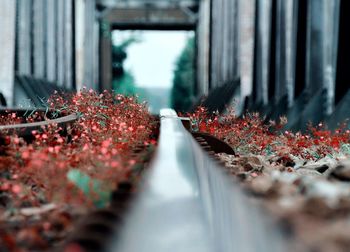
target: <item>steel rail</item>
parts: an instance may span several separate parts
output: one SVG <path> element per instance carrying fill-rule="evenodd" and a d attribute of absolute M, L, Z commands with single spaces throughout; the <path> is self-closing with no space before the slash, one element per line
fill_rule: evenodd
<path fill-rule="evenodd" d="M 129 252 L 176 252 L 192 252 L 261 251 L 276 252 L 286 250 L 286 239 L 280 228 L 260 210 L 250 202 L 240 188 L 230 180 L 211 158 L 204 152 L 192 136 L 183 126 L 175 111 L 169 109 L 165 109 L 161 111 L 161 123 L 159 145 L 139 194 L 131 208 L 119 235 L 111 245 L 108 251 Z"/>
<path fill-rule="evenodd" d="M 38 128 L 43 126 L 47 126 L 51 124 L 56 124 L 71 123 L 77 120 L 78 119 L 78 115 L 74 113 L 69 115 L 53 119 L 49 119 L 37 122 L 26 123 L 14 124 L 4 125 L 0 125 L 0 130 L 10 130 L 27 129 L 31 129 Z"/>

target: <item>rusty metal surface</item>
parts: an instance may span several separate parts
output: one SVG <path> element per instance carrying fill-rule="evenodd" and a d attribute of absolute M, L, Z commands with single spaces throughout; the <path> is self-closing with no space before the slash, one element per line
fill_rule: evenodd
<path fill-rule="evenodd" d="M 219 139 L 214 136 L 207 133 L 201 132 L 191 132 L 192 136 L 198 141 L 202 139 L 208 144 L 215 153 L 225 153 L 231 155 L 235 155 L 235 153 L 231 146 L 229 145 L 225 142 Z"/>

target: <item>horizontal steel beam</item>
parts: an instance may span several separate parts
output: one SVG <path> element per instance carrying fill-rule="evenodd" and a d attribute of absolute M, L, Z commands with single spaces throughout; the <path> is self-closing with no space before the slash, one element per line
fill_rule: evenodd
<path fill-rule="evenodd" d="M 148 7 L 144 8 L 115 8 L 110 10 L 107 15 L 107 19 L 111 25 L 112 29 L 162 29 L 166 30 L 167 27 L 175 29 L 191 30 L 195 28 L 197 18 L 196 14 L 192 12 L 186 8 L 161 8 Z"/>
<path fill-rule="evenodd" d="M 168 1 L 160 0 L 162 1 L 156 0 L 98 0 L 98 3 L 104 5 L 108 7 L 121 8 L 141 8 L 147 5 L 148 6 L 152 6 L 158 8 L 164 8 L 183 7 L 191 7 L 195 6 L 199 4 L 199 0 L 166 0 Z"/>
<path fill-rule="evenodd" d="M 196 26 L 194 24 L 182 23 L 168 23 L 164 24 L 160 23 L 132 23 L 128 22 L 130 23 L 122 23 L 112 24 L 111 27 L 112 30 L 160 30 L 169 31 L 173 30 L 176 31 L 180 30 L 189 31 L 194 30 Z"/>

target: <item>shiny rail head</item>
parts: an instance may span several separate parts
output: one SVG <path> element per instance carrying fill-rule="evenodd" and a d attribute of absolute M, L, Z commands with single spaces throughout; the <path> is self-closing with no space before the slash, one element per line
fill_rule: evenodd
<path fill-rule="evenodd" d="M 177 113 L 172 109 L 166 108 L 162 109 L 160 111 L 160 117 L 177 117 Z"/>

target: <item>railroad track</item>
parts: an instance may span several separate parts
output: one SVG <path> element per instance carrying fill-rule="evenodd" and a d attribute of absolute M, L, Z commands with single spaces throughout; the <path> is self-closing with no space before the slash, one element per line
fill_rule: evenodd
<path fill-rule="evenodd" d="M 215 161 L 203 149 L 201 145 L 205 147 L 210 155 L 216 152 L 209 149 L 205 137 L 196 135 L 197 140 L 186 130 L 174 111 L 167 109 L 163 109 L 160 117 L 161 123 L 160 130 L 159 145 L 139 193 L 130 207 L 125 220 L 118 235 L 108 247 L 108 251 L 130 252 L 179 251 L 183 252 L 230 251 L 284 251 L 286 247 L 286 238 L 281 228 L 250 202 L 240 188 L 229 179 Z"/>
<path fill-rule="evenodd" d="M 281 227 L 248 200 L 242 189 L 229 178 L 214 157 L 215 153 L 223 152 L 234 154 L 231 147 L 207 134 L 191 133 L 184 127 L 182 121 L 173 110 L 165 109 L 161 111 L 159 144 L 136 196 L 133 192 L 131 184 L 125 183 L 120 185 L 114 195 L 110 209 L 99 210 L 87 216 L 69 244 L 78 243 L 87 251 L 150 252 L 164 251 L 169 252 L 176 251 L 187 252 L 266 251 L 273 252 L 285 251 L 288 246 L 286 237 Z"/>

